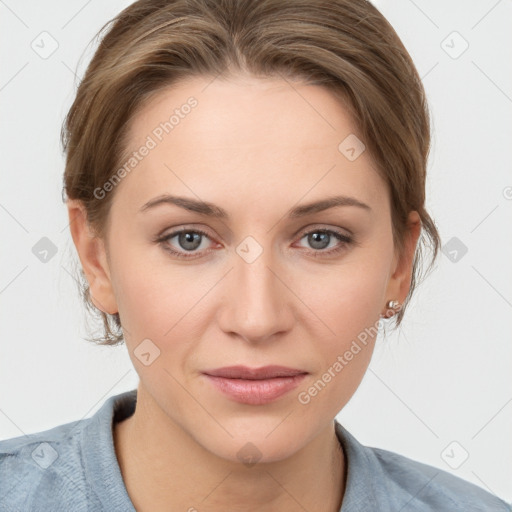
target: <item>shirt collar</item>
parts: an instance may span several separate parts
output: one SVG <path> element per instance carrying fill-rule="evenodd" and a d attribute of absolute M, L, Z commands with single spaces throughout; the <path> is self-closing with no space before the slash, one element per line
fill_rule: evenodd
<path fill-rule="evenodd" d="M 345 458 L 346 485 L 340 512 L 373 512 L 380 509 L 376 494 L 375 485 L 376 479 L 382 480 L 382 470 L 372 451 L 358 442 L 356 438 L 351 435 L 335 418 L 335 431 L 344 452 Z"/>
<path fill-rule="evenodd" d="M 127 492 L 117 459 L 114 446 L 113 427 L 114 421 L 121 421 L 135 412 L 137 390 L 135 389 L 108 398 L 100 409 L 91 417 L 82 431 L 82 455 L 84 462 L 85 474 L 86 478 L 102 503 L 104 510 L 121 510 L 129 512 L 136 512 Z"/>
<path fill-rule="evenodd" d="M 108 398 L 100 409 L 88 421 L 82 431 L 83 456 L 86 477 L 102 502 L 106 509 L 135 512 L 125 486 L 115 452 L 113 436 L 113 424 L 131 416 L 135 410 L 137 395 L 137 388 Z M 346 477 L 346 485 L 340 512 L 373 512 L 379 509 L 375 486 L 376 481 L 385 481 L 381 466 L 372 451 L 361 444 L 335 419 L 335 431 L 344 453 Z"/>

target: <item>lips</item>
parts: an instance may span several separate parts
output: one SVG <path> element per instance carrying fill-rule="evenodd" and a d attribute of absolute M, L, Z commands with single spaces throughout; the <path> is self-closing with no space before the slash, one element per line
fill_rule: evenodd
<path fill-rule="evenodd" d="M 257 368 L 252 368 L 239 365 L 204 371 L 203 373 L 211 376 L 235 379 L 260 380 L 282 377 L 291 377 L 302 374 L 306 374 L 307 372 L 303 370 L 295 369 L 282 366 L 273 365 Z"/>
<path fill-rule="evenodd" d="M 271 402 L 286 394 L 299 385 L 308 373 L 302 370 L 273 365 L 259 368 L 252 368 L 244 366 L 234 366 L 204 371 L 205 378 L 219 391 L 224 395 L 237 402 L 252 405 L 263 405 Z"/>

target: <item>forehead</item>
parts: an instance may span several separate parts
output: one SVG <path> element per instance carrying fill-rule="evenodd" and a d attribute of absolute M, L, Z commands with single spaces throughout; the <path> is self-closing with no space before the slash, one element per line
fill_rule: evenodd
<path fill-rule="evenodd" d="M 234 191 L 241 204 L 263 200 L 268 207 L 274 201 L 298 202 L 303 195 L 308 201 L 336 192 L 355 196 L 367 203 L 385 207 L 384 185 L 367 150 L 354 160 L 349 160 L 339 148 L 344 140 L 355 141 L 362 138 L 349 112 L 338 97 L 325 88 L 282 79 L 268 79 L 240 76 L 226 79 L 199 77 L 189 78 L 160 91 L 140 109 L 131 122 L 128 141 L 129 151 L 136 151 L 151 140 L 151 148 L 117 188 L 125 190 L 122 195 L 130 204 L 140 206 L 155 195 L 178 192 L 215 202 L 224 202 L 228 198 L 233 201 Z"/>
<path fill-rule="evenodd" d="M 357 133 L 357 128 L 338 98 L 325 88 L 282 79 L 238 76 L 227 79 L 198 77 L 187 78 L 157 93 L 145 104 L 131 123 L 130 136 L 131 143 L 152 132 L 155 127 L 169 119 L 176 110 L 179 118 L 173 121 L 172 136 L 166 138 L 187 146 L 200 144 L 202 149 L 215 149 L 229 146 L 232 150 L 240 146 L 247 148 L 264 145 L 276 149 L 282 146 L 307 150 L 324 148 L 336 142 L 342 134 Z M 190 98 L 194 98 L 198 104 L 186 114 L 179 114 Z M 193 135 L 186 128 L 193 124 Z M 180 132 L 185 132 L 180 138 Z"/>

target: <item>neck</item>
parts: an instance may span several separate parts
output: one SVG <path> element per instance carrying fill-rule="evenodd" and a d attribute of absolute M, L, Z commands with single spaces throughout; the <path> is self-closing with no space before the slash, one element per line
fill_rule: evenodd
<path fill-rule="evenodd" d="M 306 510 L 310 512 L 339 512 L 345 488 L 345 459 L 332 422 L 317 436 L 292 456 L 279 461 L 247 465 L 223 459 L 208 451 L 178 425 L 173 422 L 163 413 L 164 419 L 147 406 L 146 395 L 139 393 L 143 386 L 139 386 L 136 410 L 132 416 L 114 426 L 114 440 L 116 453 L 127 491 L 138 512 L 155 512 L 173 510 L 216 512 L 235 509 L 242 512 L 265 510 L 269 512 L 296 510 Z"/>

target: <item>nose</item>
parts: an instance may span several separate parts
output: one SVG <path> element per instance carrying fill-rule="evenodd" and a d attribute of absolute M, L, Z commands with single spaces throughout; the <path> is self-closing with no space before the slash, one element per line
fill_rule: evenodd
<path fill-rule="evenodd" d="M 223 331 L 233 336 L 237 336 L 249 343 L 261 343 L 274 340 L 279 333 L 283 334 L 291 328 L 296 318 L 294 314 L 292 300 L 294 296 L 287 285 L 287 273 L 284 267 L 278 263 L 272 255 L 271 250 L 266 248 L 253 261 L 254 251 L 262 251 L 254 242 L 248 246 L 241 244 L 233 254 L 233 268 L 229 273 L 224 284 L 225 298 L 222 310 L 218 318 L 219 324 Z"/>

